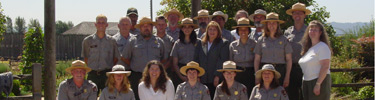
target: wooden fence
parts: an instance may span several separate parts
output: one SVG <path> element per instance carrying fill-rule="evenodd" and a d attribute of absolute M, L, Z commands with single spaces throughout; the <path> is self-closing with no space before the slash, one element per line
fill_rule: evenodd
<path fill-rule="evenodd" d="M 366 71 L 370 72 L 374 72 L 374 67 L 362 67 L 360 68 L 343 69 L 330 69 L 331 72 L 362 72 Z M 332 84 L 332 87 L 359 87 L 370 86 L 374 86 L 374 82 L 370 82 L 368 83 L 354 83 L 338 84 Z"/>
<path fill-rule="evenodd" d="M 88 35 L 57 35 L 56 38 L 56 58 L 57 60 L 61 60 L 76 59 L 77 57 L 81 57 L 82 43 L 83 39 Z M 0 57 L 4 57 L 6 59 L 17 59 L 17 57 L 22 55 L 22 49 L 24 41 L 23 40 L 24 35 L 20 34 L 4 34 L 4 39 L 1 43 L 0 48 Z"/>

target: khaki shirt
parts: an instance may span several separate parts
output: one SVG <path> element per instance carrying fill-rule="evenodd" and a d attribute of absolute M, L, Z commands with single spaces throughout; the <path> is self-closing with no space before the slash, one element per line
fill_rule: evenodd
<path fill-rule="evenodd" d="M 219 84 L 216 89 L 215 93 L 214 98 L 213 100 L 248 100 L 248 98 L 246 86 L 240 83 L 235 81 L 232 86 L 233 87 L 229 88 L 229 91 L 231 95 L 229 95 L 222 91 L 222 84 Z"/>
<path fill-rule="evenodd" d="M 116 88 L 114 90 L 111 94 L 109 91 L 107 86 L 106 88 L 103 89 L 100 96 L 99 100 L 135 100 L 134 92 L 131 89 L 127 92 L 129 93 L 124 93 L 118 92 Z"/>
<path fill-rule="evenodd" d="M 151 37 L 149 40 L 145 40 L 141 35 L 137 35 L 136 38 L 131 38 L 128 44 L 126 44 L 125 48 L 122 53 L 123 57 L 127 59 L 130 59 L 130 64 L 131 70 L 135 71 L 136 72 L 143 72 L 144 69 L 147 63 L 152 60 L 156 60 L 160 61 L 167 58 L 168 56 L 167 52 L 166 52 L 163 40 L 162 40 L 158 37 L 153 36 L 155 35 L 151 35 Z"/>
<path fill-rule="evenodd" d="M 164 41 L 164 45 L 166 49 L 166 51 L 168 55 L 168 58 L 170 53 L 171 53 L 172 47 L 175 41 L 174 41 L 172 37 L 167 34 L 166 33 L 164 37 L 158 37 L 160 38 Z"/>
<path fill-rule="evenodd" d="M 261 62 L 264 63 L 269 63 L 282 64 L 286 64 L 286 59 L 285 61 L 286 55 L 287 54 L 291 54 L 293 51 L 291 46 L 289 42 L 286 38 L 287 37 L 281 36 L 278 37 L 274 40 L 270 38 L 266 37 L 261 36 L 263 37 L 260 37 L 256 45 L 254 53 L 260 55 L 261 57 Z"/>
<path fill-rule="evenodd" d="M 192 87 L 188 82 L 184 82 L 178 85 L 174 99 L 175 100 L 211 100 L 211 99 L 208 87 L 203 84 L 199 82 L 196 83 L 195 86 Z"/>
<path fill-rule="evenodd" d="M 284 34 L 285 36 L 289 40 L 293 50 L 292 57 L 292 62 L 294 63 L 298 63 L 299 59 L 303 56 L 301 54 L 302 48 L 302 44 L 300 43 L 307 27 L 305 24 L 299 31 L 295 30 L 294 27 L 294 26 L 289 27 L 287 30 L 286 29 Z"/>
<path fill-rule="evenodd" d="M 87 80 L 84 81 L 83 85 L 79 88 L 77 87 L 73 81 L 73 79 L 67 79 L 63 81 L 62 81 L 59 86 L 58 93 L 58 100 L 97 100 L 97 92 L 98 90 L 96 84 L 91 81 Z"/>
<path fill-rule="evenodd" d="M 264 88 L 259 88 L 259 85 L 258 85 L 253 88 L 252 93 L 249 100 L 289 100 L 288 96 L 285 90 L 282 86 L 280 86 L 274 89 L 268 90 L 267 90 Z"/>
<path fill-rule="evenodd" d="M 254 49 L 256 44 L 254 40 L 250 39 L 249 38 L 246 44 L 241 43 L 240 40 L 240 39 L 232 42 L 229 47 L 229 60 L 235 61 L 237 66 L 246 67 L 253 67 L 254 65 L 254 56 L 255 58 Z"/>
<path fill-rule="evenodd" d="M 139 35 L 140 34 L 140 30 L 136 28 L 134 29 L 136 30 L 129 30 L 130 33 L 134 35 Z"/>
<path fill-rule="evenodd" d="M 192 42 L 185 44 L 183 43 L 179 40 L 177 40 L 174 45 L 171 53 L 171 56 L 174 57 L 178 58 L 178 63 L 187 64 L 189 62 L 194 60 L 195 47 L 196 47 L 199 40 L 197 40 L 195 44 L 190 43 Z"/>
<path fill-rule="evenodd" d="M 87 58 L 88 58 L 87 64 L 92 70 L 99 71 L 107 69 L 111 69 L 114 64 L 114 58 L 119 58 L 120 56 L 117 45 L 116 41 L 111 36 L 107 35 L 106 35 L 101 39 L 98 37 L 96 33 L 86 37 L 83 41 L 82 45 L 82 57 Z"/>
<path fill-rule="evenodd" d="M 177 28 L 173 31 L 169 29 L 171 28 L 167 27 L 166 30 L 167 34 L 173 38 L 173 41 L 177 41 L 178 38 L 179 40 L 179 36 L 180 28 Z"/>

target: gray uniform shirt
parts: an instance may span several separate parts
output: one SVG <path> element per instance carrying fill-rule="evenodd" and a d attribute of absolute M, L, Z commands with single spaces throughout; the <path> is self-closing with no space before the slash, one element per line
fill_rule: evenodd
<path fill-rule="evenodd" d="M 178 59 L 178 63 L 187 64 L 189 62 L 194 60 L 195 47 L 196 47 L 199 40 L 197 40 L 195 44 L 189 43 L 187 43 L 185 44 L 180 41 L 180 39 L 176 41 L 173 47 L 171 54 L 172 57 L 177 57 Z"/>
<path fill-rule="evenodd" d="M 131 70 L 135 71 L 136 72 L 143 72 L 143 70 L 148 62 L 152 60 L 157 60 L 159 61 L 167 58 L 168 56 L 168 54 L 166 52 L 163 40 L 162 40 L 158 37 L 153 36 L 155 35 L 151 35 L 151 37 L 149 40 L 145 40 L 141 35 L 137 35 L 136 38 L 131 38 L 128 44 L 126 44 L 125 48 L 122 53 L 123 57 L 127 59 L 130 59 L 130 64 Z"/>
<path fill-rule="evenodd" d="M 291 46 L 288 40 L 284 36 L 280 36 L 278 37 L 274 40 L 268 37 L 265 37 L 261 36 L 258 41 L 255 48 L 254 53 L 260 55 L 261 57 L 261 62 L 264 63 L 269 63 L 282 64 L 286 64 L 286 59 L 285 61 L 286 55 L 287 54 L 291 54 L 293 51 Z"/>
<path fill-rule="evenodd" d="M 255 28 L 255 30 L 251 32 L 249 36 L 251 40 L 252 38 L 256 43 L 258 41 L 259 37 L 263 36 L 262 35 L 262 32 L 257 33 L 256 30 Z M 260 33 L 260 34 L 259 35 L 259 33 Z"/>
<path fill-rule="evenodd" d="M 208 87 L 203 84 L 199 82 L 196 83 L 195 86 L 191 86 L 188 82 L 184 82 L 178 85 L 174 99 L 175 100 L 211 100 L 211 99 Z"/>
<path fill-rule="evenodd" d="M 299 31 L 295 30 L 294 27 L 294 26 L 289 27 L 287 30 L 286 29 L 284 34 L 285 36 L 289 40 L 293 50 L 292 57 L 292 62 L 294 63 L 298 63 L 299 59 L 303 56 L 301 54 L 302 48 L 302 44 L 300 43 L 307 27 L 305 24 Z"/>
<path fill-rule="evenodd" d="M 126 44 L 129 42 L 130 38 L 135 37 L 135 35 L 131 34 L 129 34 L 128 38 L 123 37 L 119 32 L 112 37 L 114 38 L 116 42 L 118 47 L 118 51 L 121 52 L 122 52 Z M 129 68 L 129 66 L 125 64 L 121 59 L 120 61 L 121 58 L 117 58 L 119 59 L 118 63 L 117 61 L 117 64 L 125 66 L 128 70 Z"/>
<path fill-rule="evenodd" d="M 167 52 L 169 58 L 169 54 L 171 53 L 172 47 L 175 41 L 173 39 L 170 35 L 166 34 L 165 35 L 164 37 L 158 37 L 160 38 L 164 41 L 164 45 L 166 49 L 166 53 Z"/>
<path fill-rule="evenodd" d="M 240 38 L 240 37 L 237 33 L 236 29 L 235 29 L 231 31 L 231 35 L 234 36 L 235 40 L 241 39 Z"/>
<path fill-rule="evenodd" d="M 226 94 L 221 88 L 222 88 L 222 84 L 219 84 L 216 89 L 215 92 L 214 99 L 212 100 L 248 100 L 248 98 L 246 86 L 240 83 L 235 81 L 232 86 L 232 87 L 229 88 L 229 91 L 231 95 Z"/>
<path fill-rule="evenodd" d="M 194 30 L 196 33 L 198 38 L 201 38 L 204 33 L 201 31 L 200 32 L 200 28 L 198 28 Z"/>
<path fill-rule="evenodd" d="M 117 45 L 116 41 L 111 36 L 107 35 L 101 39 L 98 37 L 96 33 L 86 37 L 83 41 L 82 45 L 82 57 L 87 58 L 88 58 L 87 64 L 92 70 L 99 71 L 107 69 L 111 69 L 114 64 L 114 58 L 119 58 L 120 56 Z"/>
<path fill-rule="evenodd" d="M 98 90 L 96 84 L 90 81 L 86 80 L 85 79 L 83 85 L 79 88 L 77 87 L 73 81 L 73 79 L 67 79 L 63 81 L 62 81 L 59 86 L 58 95 L 57 99 L 60 100 L 97 100 L 97 92 Z"/>
<path fill-rule="evenodd" d="M 280 86 L 274 89 L 267 90 L 264 88 L 259 88 L 259 85 L 258 85 L 253 88 L 252 93 L 249 100 L 289 100 L 288 96 L 285 90 L 282 86 Z"/>
<path fill-rule="evenodd" d="M 111 94 L 109 91 L 107 86 L 106 89 L 105 87 L 101 93 L 99 100 L 135 100 L 134 92 L 131 89 L 127 92 L 129 93 L 124 93 L 118 92 L 116 88 L 114 90 Z"/>
<path fill-rule="evenodd" d="M 173 31 L 169 29 L 171 28 L 167 27 L 166 30 L 167 34 L 172 37 L 174 41 L 178 41 L 176 40 L 180 38 L 179 37 L 180 28 L 177 28 Z"/>
<path fill-rule="evenodd" d="M 136 28 L 135 30 L 129 30 L 130 33 L 134 35 L 139 35 L 140 34 L 140 30 Z"/>
<path fill-rule="evenodd" d="M 237 66 L 246 67 L 253 67 L 254 65 L 254 58 L 255 56 L 254 51 L 253 53 L 256 44 L 254 40 L 250 39 L 249 38 L 245 45 L 242 42 L 241 44 L 240 39 L 232 42 L 229 47 L 229 60 L 235 61 Z"/>

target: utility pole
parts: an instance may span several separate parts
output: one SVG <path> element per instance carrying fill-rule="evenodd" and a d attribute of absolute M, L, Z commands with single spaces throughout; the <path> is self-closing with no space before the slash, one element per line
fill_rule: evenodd
<path fill-rule="evenodd" d="M 153 11 L 152 0 L 150 0 L 150 11 L 151 21 L 153 18 Z"/>
<path fill-rule="evenodd" d="M 197 12 L 202 9 L 201 6 L 201 0 L 191 0 L 192 5 L 191 12 L 192 10 L 191 14 L 191 18 L 195 18 L 193 17 L 197 16 Z M 194 23 L 197 23 L 196 19 L 195 21 L 194 19 Z"/>
<path fill-rule="evenodd" d="M 45 88 L 44 92 L 45 100 L 55 100 L 56 98 L 56 64 L 56 50 L 55 46 L 56 44 L 56 40 L 55 17 L 55 0 L 45 0 L 44 3 L 44 15 L 45 21 L 44 26 L 45 32 L 44 41 L 45 39 L 44 61 L 44 65 L 45 71 L 43 77 L 44 75 L 44 84 Z"/>

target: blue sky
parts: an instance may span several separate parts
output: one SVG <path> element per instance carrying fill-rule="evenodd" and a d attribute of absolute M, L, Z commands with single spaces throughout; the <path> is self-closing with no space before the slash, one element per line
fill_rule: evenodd
<path fill-rule="evenodd" d="M 113 22 L 117 22 L 120 17 L 125 15 L 127 8 L 132 7 L 137 7 L 140 17 L 145 16 L 150 16 L 150 0 L 56 0 L 56 20 L 68 21 L 72 21 L 76 25 L 83 21 L 94 21 L 96 16 L 99 14 L 104 14 L 108 16 L 108 21 Z M 374 0 L 314 0 L 321 6 L 325 6 L 328 8 L 326 10 L 331 13 L 331 18 L 328 19 L 328 22 L 369 22 L 374 16 Z M 10 16 L 14 20 L 18 16 L 24 17 L 28 23 L 30 18 L 38 19 L 43 26 L 44 24 L 44 0 L 0 0 L 5 15 Z M 164 7 L 160 5 L 160 0 L 153 0 L 153 16 L 156 16 L 156 12 Z"/>

